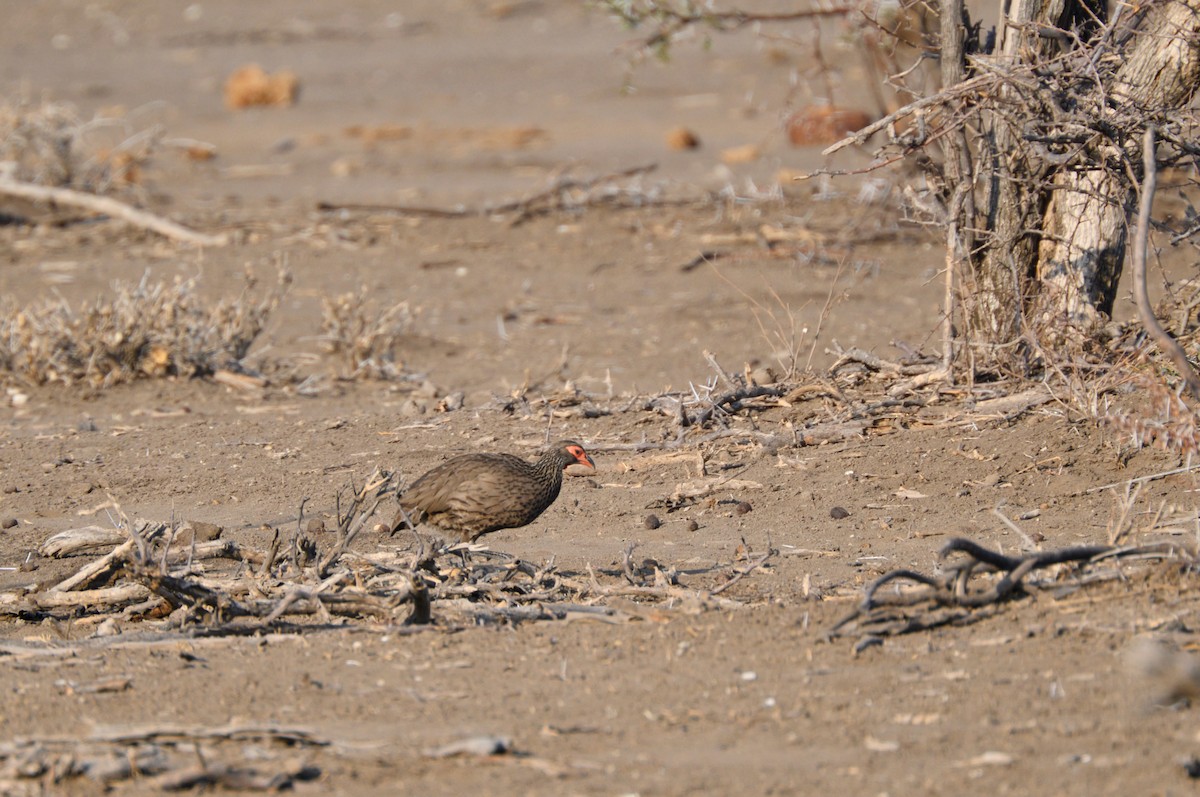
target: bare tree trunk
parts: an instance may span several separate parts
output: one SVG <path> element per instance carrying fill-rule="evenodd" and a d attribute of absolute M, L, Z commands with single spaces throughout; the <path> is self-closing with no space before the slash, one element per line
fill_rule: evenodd
<path fill-rule="evenodd" d="M 1139 164 L 1140 139 L 1119 142 L 1124 152 L 1110 152 L 1095 169 L 1058 171 L 1044 224 L 1036 274 L 1040 287 L 1035 306 L 1034 323 L 1064 340 L 1084 338 L 1110 317 L 1125 256 L 1129 220 L 1137 201 L 1124 164 Z M 1152 111 L 1181 107 L 1191 100 L 1200 71 L 1200 2 L 1172 0 L 1153 4 L 1131 40 L 1109 92 L 1114 102 Z"/>
<path fill-rule="evenodd" d="M 1042 228 L 1036 275 L 1038 287 L 1030 318 L 1044 341 L 1053 345 L 1081 342 L 1110 317 L 1126 249 L 1127 221 L 1134 207 L 1135 195 L 1125 172 L 1102 168 L 1078 171 L 1064 170 L 1056 175 Z"/>
<path fill-rule="evenodd" d="M 1040 218 L 1045 202 L 1029 178 L 1037 173 L 1040 165 L 1029 161 L 1027 148 L 1020 145 L 1022 130 L 1016 130 L 999 117 L 992 117 L 985 132 L 980 166 L 987 179 L 980 207 L 983 213 L 982 227 L 990 233 L 990 244 L 976 259 L 975 307 L 971 308 L 975 339 L 1001 345 L 1020 336 L 1026 295 L 1036 259 L 1036 241 L 1030 232 L 1040 227 Z M 1043 59 L 1055 44 L 1036 35 L 1039 29 L 1057 25 L 1064 14 L 1064 0 L 1013 0 L 1000 26 L 998 49 L 1000 59 L 1007 63 Z M 1003 91 L 1011 95 L 1013 88 L 1005 86 Z"/>
<path fill-rule="evenodd" d="M 1000 114 L 993 114 L 981 156 L 988 178 L 978 222 L 989 234 L 988 246 L 975 259 L 977 296 L 973 317 L 976 334 L 992 344 L 1005 344 L 1022 336 L 1026 319 L 1039 339 L 1054 346 L 1087 337 L 1111 314 L 1126 249 L 1128 221 L 1136 202 L 1131 174 L 1139 168 L 1139 140 L 1111 141 L 1100 128 L 1085 144 L 1086 154 L 1072 164 L 1060 165 L 1036 157 L 1024 140 L 1027 132 L 1008 125 Z M 1146 4 L 1128 20 L 1113 49 L 1094 51 L 1095 75 L 1102 74 L 1101 59 L 1121 58 L 1111 81 L 1099 87 L 1104 111 L 1149 115 L 1183 107 L 1190 101 L 1200 80 L 1200 0 L 1161 0 Z M 1001 35 L 1001 59 L 1031 64 L 1057 54 L 1073 40 L 1056 32 L 1086 29 L 1102 19 L 1103 5 L 1093 0 L 1014 0 Z"/>

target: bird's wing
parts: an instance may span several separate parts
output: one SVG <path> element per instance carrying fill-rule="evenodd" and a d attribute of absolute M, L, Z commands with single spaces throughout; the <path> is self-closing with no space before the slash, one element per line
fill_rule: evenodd
<path fill-rule="evenodd" d="M 405 491 L 399 498 L 401 506 L 409 510 L 421 510 L 431 515 L 449 509 L 449 500 L 457 488 L 458 480 L 444 477 L 448 469 L 445 464 L 426 473 Z"/>
<path fill-rule="evenodd" d="M 467 509 L 473 512 L 489 515 L 501 515 L 510 512 L 515 498 L 511 475 L 502 470 L 481 470 L 472 474 L 461 482 L 455 495 L 448 501 L 457 509 Z"/>

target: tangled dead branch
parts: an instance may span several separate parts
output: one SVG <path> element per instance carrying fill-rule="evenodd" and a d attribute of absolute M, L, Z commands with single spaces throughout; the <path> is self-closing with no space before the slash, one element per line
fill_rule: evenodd
<path fill-rule="evenodd" d="M 329 746 L 331 742 L 303 729 L 267 725 L 257 726 L 232 724 L 222 727 L 186 727 L 167 724 L 143 727 L 116 726 L 98 727 L 86 738 L 45 738 L 0 742 L 0 791 L 6 794 L 41 794 L 46 786 L 64 787 L 85 778 L 107 790 L 130 780 L 159 793 L 208 786 L 248 792 L 278 792 L 319 777 L 321 771 L 295 752 Z M 246 742 L 254 742 L 257 752 L 248 760 L 244 752 Z M 204 756 L 197 756 L 198 745 L 204 745 Z"/>
<path fill-rule="evenodd" d="M 1082 546 L 1011 556 L 994 551 L 964 538 L 953 538 L 943 546 L 937 555 L 944 572 L 933 576 L 909 569 L 897 569 L 888 572 L 866 585 L 861 603 L 827 632 L 830 638 L 855 635 L 861 636 L 860 646 L 878 641 L 880 637 L 895 636 L 949 624 L 967 624 L 992 615 L 1003 603 L 1040 588 L 1063 585 L 1059 581 L 1035 582 L 1032 577 L 1036 572 L 1061 565 L 1076 565 L 1075 578 L 1082 582 L 1084 569 L 1102 562 L 1132 558 L 1177 558 L 1195 564 L 1196 551 L 1170 541 L 1125 546 L 1105 545 Z M 898 582 L 909 582 L 915 586 L 900 589 Z M 897 585 L 893 591 L 881 592 L 887 585 Z"/>
<path fill-rule="evenodd" d="M 548 187 L 519 199 L 507 200 L 472 208 L 447 208 L 323 202 L 317 204 L 320 211 L 359 211 L 388 212 L 402 215 L 441 218 L 494 217 L 508 218 L 510 226 L 517 226 L 531 219 L 556 212 L 580 210 L 591 207 L 641 207 L 671 203 L 662 196 L 662 190 L 656 186 L 643 187 L 642 178 L 656 169 L 658 164 L 649 164 L 584 178 L 557 173 Z"/>
<path fill-rule="evenodd" d="M 173 547 L 178 531 L 161 523 L 119 521 L 128 538 L 105 555 L 83 566 L 76 574 L 45 590 L 0 592 L 0 614 L 28 617 L 112 617 L 131 622 L 166 616 L 168 628 L 206 627 L 210 633 L 244 633 L 311 616 L 328 625 L 336 618 L 364 618 L 391 626 L 451 626 L 584 617 L 622 623 L 637 615 L 607 607 L 611 599 L 628 598 L 667 607 L 732 609 L 742 604 L 724 594 L 758 570 L 766 569 L 777 552 L 770 548 L 745 564 L 712 567 L 712 573 L 720 583 L 708 590 L 681 585 L 677 570 L 648 560 L 635 567 L 628 548 L 624 569 L 604 573 L 607 583 L 589 567 L 586 574 L 562 571 L 553 561 L 538 566 L 467 544 L 432 546 L 416 533 L 413 549 L 389 550 L 363 555 L 350 547 L 382 502 L 394 496 L 397 482 L 391 473 L 377 471 L 337 502 L 338 526 L 327 544 L 297 527 L 286 544 L 277 530 L 267 551 L 219 539 Z M 79 551 L 61 533 L 50 550 Z M 95 545 L 95 531 L 86 527 L 79 530 L 88 545 Z"/>

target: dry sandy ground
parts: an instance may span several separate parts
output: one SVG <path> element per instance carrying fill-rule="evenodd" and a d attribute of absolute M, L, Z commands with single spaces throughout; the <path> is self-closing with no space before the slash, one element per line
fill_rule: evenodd
<path fill-rule="evenodd" d="M 997 506 L 1046 548 L 1104 542 L 1115 510 L 1113 492 L 1088 489 L 1170 469 L 1179 462 L 1160 453 L 1122 451 L 1114 435 L 1050 402 L 1015 420 L 974 415 L 952 394 L 921 412 L 882 419 L 867 434 L 820 446 L 761 447 L 756 431 L 783 435 L 839 416 L 846 406 L 827 395 L 761 408 L 730 421 L 741 434 L 707 441 L 695 430 L 673 460 L 652 447 L 675 439 L 674 419 L 646 407 L 648 397 L 712 384 L 706 350 L 727 369 L 830 365 L 833 342 L 899 357 L 893 341 L 930 349 L 936 342 L 937 244 L 854 197 L 861 183 L 846 181 L 841 199 L 816 199 L 807 185 L 774 202 L 760 196 L 781 171 L 818 165 L 814 152 L 789 148 L 778 128 L 791 73 L 811 74 L 799 51 L 739 36 L 632 72 L 613 50 L 630 36 L 599 14 L 563 2 L 321 3 L 43 2 L 11 15 L 0 34 L 0 83 L 6 96 L 71 101 L 86 112 L 112 106 L 218 148 L 217 160 L 198 164 L 164 151 L 145 173 L 152 206 L 198 228 L 234 234 L 233 246 L 196 252 L 108 223 L 4 227 L 0 290 L 22 302 L 61 296 L 74 303 L 111 292 L 112 281 L 198 276 L 202 293 L 233 296 L 246 270 L 268 282 L 283 263 L 295 281 L 250 358 L 325 377 L 309 395 L 285 378 L 252 395 L 204 380 L 162 380 L 103 391 L 21 388 L 23 403 L 0 410 L 0 516 L 20 521 L 0 534 L 0 566 L 0 589 L 55 582 L 89 559 L 44 560 L 34 552 L 52 532 L 107 519 L 101 505 L 112 497 L 132 517 L 210 521 L 240 542 L 265 548 L 275 528 L 291 531 L 301 498 L 328 517 L 338 490 L 381 466 L 411 478 L 454 453 L 479 450 L 530 452 L 548 435 L 583 439 L 600 467 L 594 478 L 569 479 L 559 502 L 531 527 L 492 535 L 491 547 L 572 573 L 617 573 L 623 549 L 679 569 L 683 585 L 711 590 L 735 572 L 739 545 L 780 553 L 722 595 L 739 605 L 621 604 L 623 623 L 579 619 L 409 631 L 368 619 L 293 625 L 250 636 L 169 630 L 159 621 L 120 621 L 117 636 L 98 636 L 95 619 L 6 618 L 0 625 L 0 748 L 11 793 L 101 793 L 90 778 L 13 778 L 13 749 L 85 750 L 73 744 L 134 728 L 264 726 L 309 731 L 308 741 L 236 737 L 161 741 L 192 759 L 296 776 L 297 792 L 348 794 L 1184 794 L 1193 788 L 1180 762 L 1200 751 L 1194 711 L 1157 709 L 1123 662 L 1130 641 L 1147 630 L 1187 637 L 1195 621 L 1194 578 L 1155 567 L 1085 588 L 1073 577 L 975 623 L 891 638 L 854 654 L 855 638 L 824 639 L 870 579 L 896 566 L 934 572 L 938 546 L 956 534 L 1011 552 L 1023 541 L 992 512 Z M 415 313 L 404 361 L 442 396 L 463 392 L 463 409 L 421 412 L 410 383 L 338 382 L 315 340 L 323 298 L 365 286 L 381 307 L 405 301 Z M 639 196 L 695 197 L 730 186 L 744 199 L 553 212 L 512 225 L 512 217 L 452 219 L 377 211 L 318 212 L 317 202 L 471 207 L 539 192 L 567 167 L 583 178 L 650 163 L 660 167 L 633 186 Z M 224 75 L 250 60 L 298 73 L 303 91 L 296 107 L 231 113 L 220 104 Z M 1179 475 L 1148 483 L 1135 509 L 1194 518 L 1193 480 Z M 707 474 L 741 481 L 677 512 L 648 508 L 696 476 L 700 454 Z M 429 758 L 425 751 L 480 733 L 512 738 L 507 756 Z M 852 102 L 865 96 L 852 51 L 833 51 L 846 65 L 836 90 Z M 407 125 L 408 137 L 366 145 L 350 126 Z M 697 131 L 700 150 L 669 152 L 662 136 L 677 124 Z M 762 148 L 757 162 L 726 167 L 719 151 L 751 143 Z M 371 531 L 354 544 L 365 555 L 406 545 Z M 154 793 L 151 779 L 115 781 L 115 793 Z M 774 249 L 761 246 L 764 224 L 792 233 Z M 721 252 L 713 267 L 685 268 L 703 251 Z M 545 402 L 569 394 L 583 405 Z"/>

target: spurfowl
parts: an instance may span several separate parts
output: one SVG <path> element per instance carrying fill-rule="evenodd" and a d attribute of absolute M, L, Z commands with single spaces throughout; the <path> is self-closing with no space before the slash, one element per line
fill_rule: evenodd
<path fill-rule="evenodd" d="M 413 526 L 423 522 L 457 537 L 464 542 L 473 542 L 483 535 L 501 529 L 525 526 L 533 521 L 554 502 L 560 492 L 564 469 L 576 463 L 594 470 L 595 464 L 582 446 L 575 441 L 563 440 L 552 445 L 533 463 L 513 455 L 485 453 L 456 456 L 421 476 L 399 498 L 400 508 L 391 524 L 392 535 L 405 525 L 405 516 Z"/>

